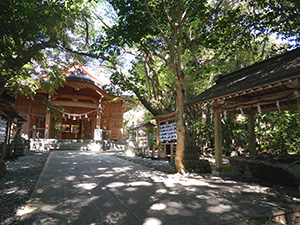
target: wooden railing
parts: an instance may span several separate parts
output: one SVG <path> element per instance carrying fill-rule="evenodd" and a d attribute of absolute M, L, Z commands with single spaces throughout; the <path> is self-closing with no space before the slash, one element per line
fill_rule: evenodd
<path fill-rule="evenodd" d="M 137 148 L 136 151 L 136 155 L 139 156 L 146 157 L 150 157 L 154 159 L 166 158 L 170 158 L 172 161 L 175 157 L 176 153 L 176 144 L 178 143 L 171 143 L 167 144 L 163 143 L 158 146 L 153 146 L 153 148 L 147 147 Z M 169 146 L 171 147 L 168 147 Z"/>

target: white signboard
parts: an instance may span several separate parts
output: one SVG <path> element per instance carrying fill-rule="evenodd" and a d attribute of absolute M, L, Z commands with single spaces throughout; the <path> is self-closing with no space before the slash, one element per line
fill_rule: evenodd
<path fill-rule="evenodd" d="M 0 117 L 0 143 L 4 142 L 6 138 L 6 131 L 7 125 L 7 121 L 3 120 L 1 116 Z"/>
<path fill-rule="evenodd" d="M 94 129 L 94 140 L 97 141 L 101 141 L 102 139 L 102 129 Z"/>
<path fill-rule="evenodd" d="M 159 135 L 160 137 L 160 141 L 163 142 L 167 143 L 170 142 L 175 141 L 177 140 L 176 123 L 177 122 L 166 122 L 165 124 L 161 124 L 160 127 L 160 131 Z"/>

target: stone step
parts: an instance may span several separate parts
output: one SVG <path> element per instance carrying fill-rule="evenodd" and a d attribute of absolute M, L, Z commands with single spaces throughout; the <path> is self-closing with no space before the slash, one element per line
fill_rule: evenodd
<path fill-rule="evenodd" d="M 30 139 L 30 150 L 70 150 L 91 151 L 112 150 L 125 150 L 126 142 L 101 141 L 85 140 L 71 140 L 51 139 Z"/>

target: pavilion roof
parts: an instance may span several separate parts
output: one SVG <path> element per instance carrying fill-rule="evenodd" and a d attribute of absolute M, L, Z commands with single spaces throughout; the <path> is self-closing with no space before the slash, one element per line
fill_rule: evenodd
<path fill-rule="evenodd" d="M 272 104 L 276 101 L 285 99 L 291 97 L 289 95 L 295 90 L 300 87 L 299 83 L 300 71 L 300 48 L 296 49 L 261 62 L 229 74 L 220 76 L 218 78 L 215 85 L 203 92 L 193 99 L 187 102 L 186 101 L 186 106 L 193 107 L 198 104 L 217 102 L 220 104 L 229 103 L 235 106 L 251 105 L 268 100 L 273 101 Z M 271 95 L 275 93 L 277 94 L 277 98 Z M 227 104 L 227 108 L 230 109 L 230 106 Z"/>
<path fill-rule="evenodd" d="M 154 127 L 155 125 L 150 122 L 145 123 L 141 124 L 140 124 L 136 126 L 131 128 L 132 129 L 137 129 L 142 127 L 146 128 L 147 127 Z"/>
<path fill-rule="evenodd" d="M 241 96 L 247 94 L 256 92 L 258 90 L 266 90 L 267 87 L 271 88 L 280 81 L 288 80 L 291 78 L 300 77 L 300 48 L 296 49 L 291 51 L 263 61 L 250 66 L 227 75 L 223 75 L 219 76 L 217 80 L 215 85 L 203 92 L 193 99 L 187 102 L 185 106 L 191 106 L 196 104 L 225 99 L 231 98 L 235 96 Z"/>
<path fill-rule="evenodd" d="M 7 118 L 15 118 L 19 121 L 24 122 L 26 122 L 26 119 L 23 118 L 11 103 L 0 97 L 0 116 L 3 116 Z"/>

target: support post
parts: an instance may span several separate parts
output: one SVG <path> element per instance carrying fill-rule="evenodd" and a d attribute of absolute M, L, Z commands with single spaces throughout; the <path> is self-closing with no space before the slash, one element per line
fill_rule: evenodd
<path fill-rule="evenodd" d="M 255 117 L 253 112 L 252 110 L 250 114 L 248 114 L 248 145 L 249 143 L 248 148 L 250 156 L 251 157 L 253 157 L 256 153 L 256 149 L 255 132 Z"/>
<path fill-rule="evenodd" d="M 99 108 L 97 111 L 96 109 L 96 128 L 99 129 L 101 128 L 101 116 Z"/>
<path fill-rule="evenodd" d="M 219 108 L 215 108 L 214 111 L 214 137 L 215 153 L 215 157 L 216 171 L 221 171 L 222 167 L 222 138 L 221 123 L 220 112 Z"/>
<path fill-rule="evenodd" d="M 159 137 L 160 131 L 160 121 L 157 120 L 157 129 L 155 130 L 157 130 L 156 145 L 159 146 L 160 144 L 160 135 Z"/>
<path fill-rule="evenodd" d="M 298 119 L 300 123 L 300 90 L 295 90 L 294 93 L 296 97 L 297 101 L 298 115 Z"/>
<path fill-rule="evenodd" d="M 32 101 L 30 98 L 29 103 L 28 117 L 29 116 L 28 122 L 27 131 L 26 130 L 28 138 L 32 138 L 33 136 L 32 120 Z"/>
<path fill-rule="evenodd" d="M 170 164 L 174 165 L 174 143 L 171 144 L 170 155 L 171 153 L 170 160 Z"/>
<path fill-rule="evenodd" d="M 162 158 L 161 157 L 161 148 L 162 147 L 158 146 L 158 159 Z"/>
<path fill-rule="evenodd" d="M 153 146 L 152 156 L 153 160 L 155 158 L 155 154 L 156 150 L 155 146 Z"/>
<path fill-rule="evenodd" d="M 51 114 L 47 109 L 46 114 L 45 129 L 45 138 L 50 138 L 50 124 L 51 118 Z"/>
<path fill-rule="evenodd" d="M 298 106 L 298 120 L 299 120 L 299 122 L 300 122 L 300 98 L 299 97 L 297 97 L 297 106 Z M 300 124 L 300 123 L 299 124 Z"/>

